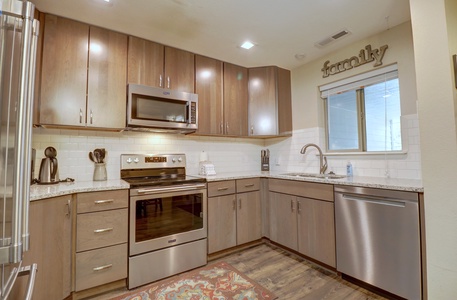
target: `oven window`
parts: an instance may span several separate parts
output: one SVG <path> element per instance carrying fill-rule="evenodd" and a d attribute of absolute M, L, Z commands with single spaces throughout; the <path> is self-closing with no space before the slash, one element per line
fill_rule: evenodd
<path fill-rule="evenodd" d="M 159 198 L 152 198 L 149 200 L 142 200 L 136 201 L 136 218 L 135 241 L 139 242 L 190 231 L 203 228 L 203 206 L 202 204 L 203 194 L 191 194 L 189 195 L 184 195 Z"/>
<path fill-rule="evenodd" d="M 132 118 L 137 119 L 160 121 L 179 123 L 187 123 L 187 101 L 181 101 L 166 99 L 155 97 L 149 97 L 145 96 L 133 95 L 132 108 Z"/>

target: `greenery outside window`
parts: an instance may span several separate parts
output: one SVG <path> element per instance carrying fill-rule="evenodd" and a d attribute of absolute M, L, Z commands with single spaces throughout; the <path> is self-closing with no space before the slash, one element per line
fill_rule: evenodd
<path fill-rule="evenodd" d="M 338 82 L 321 87 L 321 95 L 325 102 L 326 132 L 327 152 L 381 152 L 402 151 L 401 124 L 400 120 L 401 116 L 399 84 L 397 66 L 393 65 Z"/>

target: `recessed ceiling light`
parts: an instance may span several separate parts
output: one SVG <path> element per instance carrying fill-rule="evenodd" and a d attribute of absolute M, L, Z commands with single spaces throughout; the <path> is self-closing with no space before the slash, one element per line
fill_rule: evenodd
<path fill-rule="evenodd" d="M 111 1 L 109 0 L 104 0 L 104 1 L 109 3 Z"/>
<path fill-rule="evenodd" d="M 246 41 L 240 46 L 245 49 L 249 49 L 253 47 L 254 45 L 253 43 L 249 41 Z"/>

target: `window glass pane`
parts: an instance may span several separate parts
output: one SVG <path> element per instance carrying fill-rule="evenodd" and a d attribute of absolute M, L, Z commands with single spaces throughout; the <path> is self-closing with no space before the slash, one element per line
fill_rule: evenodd
<path fill-rule="evenodd" d="M 328 150 L 346 150 L 359 149 L 358 132 L 357 94 L 355 90 L 354 90 L 343 93 L 329 96 L 327 100 L 328 139 Z"/>
<path fill-rule="evenodd" d="M 366 87 L 364 88 L 365 94 L 366 135 L 367 151 L 393 151 L 402 149 L 401 136 L 401 128 L 400 119 L 401 113 L 400 104 L 399 85 L 398 78 Z"/>

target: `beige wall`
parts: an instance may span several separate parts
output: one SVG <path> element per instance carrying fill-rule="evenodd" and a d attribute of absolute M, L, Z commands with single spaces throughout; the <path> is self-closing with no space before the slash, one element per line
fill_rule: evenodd
<path fill-rule="evenodd" d="M 322 68 L 325 61 L 329 59 L 332 64 L 358 54 L 367 45 L 371 44 L 373 48 L 378 48 L 386 44 L 389 46 L 385 54 L 383 61 L 383 66 L 398 62 L 400 85 L 402 115 L 417 114 L 416 103 L 417 98 L 415 78 L 414 59 L 411 29 L 411 24 L 407 22 L 349 46 L 315 61 L 306 64 L 296 69 L 292 70 L 292 94 L 293 116 L 293 129 L 296 130 L 307 128 L 320 127 L 324 127 L 323 114 L 323 103 L 320 98 L 319 94 L 318 87 L 322 85 L 374 69 L 372 62 L 358 67 L 326 78 L 322 78 Z"/>
<path fill-rule="evenodd" d="M 457 294 L 457 199 L 455 186 L 457 181 L 457 143 L 455 109 L 456 96 L 450 52 L 455 51 L 456 37 L 455 21 L 457 12 L 455 0 L 410 0 L 411 17 L 414 45 L 421 147 L 422 161 L 422 174 L 424 190 L 425 206 L 428 299 L 455 299 Z"/>

